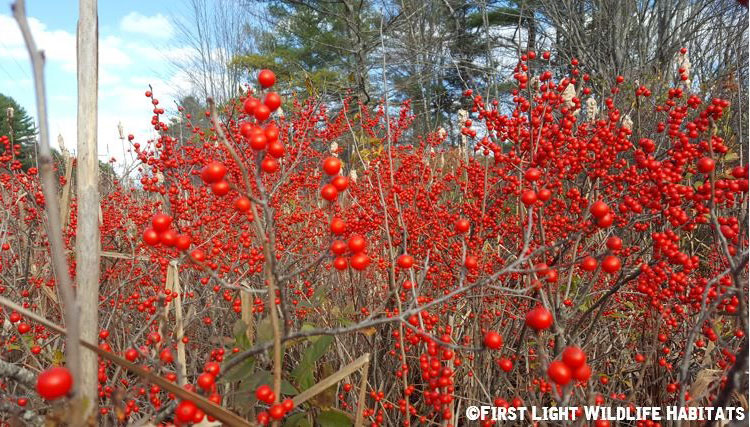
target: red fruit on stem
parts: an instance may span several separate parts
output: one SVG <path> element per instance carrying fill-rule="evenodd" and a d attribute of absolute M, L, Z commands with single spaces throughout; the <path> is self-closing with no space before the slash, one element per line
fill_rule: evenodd
<path fill-rule="evenodd" d="M 347 269 L 348 267 L 348 262 L 347 258 L 341 256 L 337 256 L 333 261 L 333 267 L 337 270 L 342 271 Z"/>
<path fill-rule="evenodd" d="M 42 372 L 37 376 L 36 389 L 39 395 L 46 400 L 54 400 L 66 396 L 71 390 L 73 383 L 73 378 L 69 370 L 64 367 L 53 367 Z"/>
<path fill-rule="evenodd" d="M 350 237 L 348 241 L 348 247 L 352 253 L 356 253 L 364 251 L 366 244 L 366 240 L 362 235 L 356 234 Z"/>
<path fill-rule="evenodd" d="M 400 268 L 407 269 L 412 267 L 414 263 L 414 259 L 413 256 L 406 254 L 402 254 L 404 255 L 400 255 L 397 259 L 397 264 Z"/>
<path fill-rule="evenodd" d="M 499 367 L 505 372 L 510 372 L 513 368 L 513 363 L 510 359 L 506 358 L 502 358 L 498 363 Z"/>
<path fill-rule="evenodd" d="M 260 101 L 256 98 L 252 97 L 248 97 L 244 102 L 243 104 L 243 108 L 244 112 L 248 115 L 253 115 L 254 113 L 255 108 L 259 105 L 260 105 Z"/>
<path fill-rule="evenodd" d="M 583 381 L 584 382 L 588 381 L 591 376 L 591 369 L 589 365 L 588 364 L 584 364 L 584 365 L 578 368 L 573 371 L 573 378 L 579 381 Z"/>
<path fill-rule="evenodd" d="M 534 204 L 537 200 L 537 196 L 535 191 L 533 190 L 525 190 L 521 195 L 521 201 L 524 205 L 529 206 Z"/>
<path fill-rule="evenodd" d="M 606 272 L 611 274 L 619 271 L 621 267 L 621 263 L 619 258 L 615 256 L 606 256 L 602 262 L 602 270 Z"/>
<path fill-rule="evenodd" d="M 217 182 L 223 179 L 227 172 L 227 168 L 220 162 L 212 161 L 201 170 L 201 177 L 204 183 L 208 184 L 212 183 Z"/>
<path fill-rule="evenodd" d="M 229 183 L 226 181 L 221 180 L 223 181 L 214 182 L 211 186 L 211 189 L 213 193 L 217 196 L 224 196 L 229 193 L 230 189 Z"/>
<path fill-rule="evenodd" d="M 330 227 L 330 231 L 334 234 L 339 235 L 343 234 L 346 230 L 346 224 L 342 219 L 338 218 L 334 218 L 331 220 Z"/>
<path fill-rule="evenodd" d="M 703 157 L 697 161 L 697 168 L 699 172 L 706 174 L 712 172 L 715 168 L 715 161 L 711 158 L 707 157 Z"/>
<path fill-rule="evenodd" d="M 162 213 L 158 213 L 152 217 L 152 227 L 156 232 L 160 233 L 164 232 L 168 230 L 172 222 L 172 217 L 168 215 Z"/>
<path fill-rule="evenodd" d="M 278 93 L 274 92 L 269 92 L 265 98 L 264 103 L 271 111 L 275 111 L 277 109 L 281 106 L 282 100 Z"/>
<path fill-rule="evenodd" d="M 571 381 L 573 374 L 570 368 L 566 364 L 561 361 L 555 360 L 548 365 L 547 374 L 550 379 L 557 384 L 562 386 L 566 385 Z"/>
<path fill-rule="evenodd" d="M 370 263 L 370 258 L 364 253 L 361 252 L 356 254 L 351 257 L 350 262 L 351 267 L 357 270 L 363 270 L 367 268 Z"/>
<path fill-rule="evenodd" d="M 255 108 L 254 113 L 254 117 L 260 122 L 267 120 L 270 116 L 272 111 L 266 104 L 260 104 Z"/>
<path fill-rule="evenodd" d="M 338 195 L 338 191 L 334 185 L 330 184 L 325 184 L 321 189 L 321 197 L 326 200 L 330 202 L 331 202 L 337 199 Z"/>
<path fill-rule="evenodd" d="M 274 142 L 270 142 L 267 146 L 267 153 L 276 158 L 280 158 L 284 156 L 285 152 L 285 149 L 282 143 L 278 141 L 272 141 Z"/>
<path fill-rule="evenodd" d="M 151 228 L 147 228 L 144 232 L 143 234 L 143 238 L 144 242 L 148 245 L 153 246 L 157 245 L 160 241 L 159 234 L 155 230 Z"/>
<path fill-rule="evenodd" d="M 198 409 L 196 405 L 192 401 L 184 400 L 179 403 L 175 409 L 175 418 L 181 422 L 186 423 L 192 423 L 194 419 L 196 413 Z"/>
<path fill-rule="evenodd" d="M 584 352 L 578 347 L 570 346 L 565 349 L 562 354 L 562 361 L 569 367 L 574 370 L 582 366 L 586 363 L 586 356 Z"/>
<path fill-rule="evenodd" d="M 527 181 L 533 182 L 538 180 L 541 176 L 541 171 L 538 169 L 534 168 L 530 168 L 525 172 L 524 177 Z"/>
<path fill-rule="evenodd" d="M 493 350 L 497 350 L 501 348 L 503 343 L 502 337 L 499 333 L 492 331 L 488 331 L 484 336 L 483 342 L 484 346 L 488 348 Z"/>
<path fill-rule="evenodd" d="M 581 264 L 581 268 L 585 271 L 592 271 L 596 270 L 598 264 L 596 259 L 594 257 L 588 256 L 582 260 Z"/>
<path fill-rule="evenodd" d="M 470 223 L 468 220 L 464 219 L 458 219 L 455 224 L 455 228 L 456 232 L 460 233 L 464 233 L 469 231 L 470 227 Z"/>
<path fill-rule="evenodd" d="M 267 88 L 272 86 L 275 84 L 276 78 L 275 74 L 270 70 L 264 69 L 259 72 L 258 77 L 258 82 L 263 88 Z"/>
<path fill-rule="evenodd" d="M 337 175 L 332 179 L 331 184 L 334 185 L 339 192 L 342 192 L 346 190 L 349 184 L 349 179 L 341 175 Z"/>
<path fill-rule="evenodd" d="M 324 161 L 322 166 L 324 171 L 327 175 L 333 176 L 338 174 L 341 168 L 341 160 L 335 157 L 327 157 Z"/>
<path fill-rule="evenodd" d="M 528 312 L 526 316 L 526 324 L 533 329 L 538 330 L 543 330 L 549 328 L 553 323 L 553 317 L 549 310 L 548 310 L 542 306 L 537 306 L 537 307 Z"/>
<path fill-rule="evenodd" d="M 248 198 L 244 196 L 240 196 L 239 198 L 235 199 L 235 200 L 233 205 L 236 210 L 240 212 L 245 212 L 249 211 L 251 207 L 251 203 L 249 199 Z"/>
<path fill-rule="evenodd" d="M 601 201 L 598 201 L 591 205 L 589 210 L 592 215 L 596 218 L 600 219 L 611 211 L 605 203 Z"/>

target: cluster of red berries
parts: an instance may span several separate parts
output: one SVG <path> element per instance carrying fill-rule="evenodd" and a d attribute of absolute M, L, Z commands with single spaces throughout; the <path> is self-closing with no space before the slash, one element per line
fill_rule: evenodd
<path fill-rule="evenodd" d="M 333 261 L 333 267 L 340 271 L 346 270 L 349 265 L 356 270 L 364 270 L 370 264 L 370 257 L 365 253 L 366 245 L 366 239 L 362 236 L 358 234 L 353 234 L 346 243 L 342 240 L 334 240 L 331 245 L 331 252 L 336 256 Z M 347 250 L 351 252 L 352 256 L 348 259 L 343 255 L 347 252 Z"/>
<path fill-rule="evenodd" d="M 341 161 L 336 157 L 327 157 L 322 164 L 323 171 L 328 175 L 333 177 L 330 182 L 324 185 L 321 189 L 321 197 L 327 201 L 332 202 L 337 199 L 339 193 L 345 191 L 349 184 L 348 178 L 339 174 L 341 167 Z"/>
<path fill-rule="evenodd" d="M 573 379 L 584 382 L 588 381 L 591 375 L 591 368 L 586 362 L 586 355 L 579 347 L 570 346 L 565 349 L 562 354 L 562 360 L 555 360 L 550 363 L 547 370 L 547 374 L 552 381 L 561 386 L 565 386 Z"/>
<path fill-rule="evenodd" d="M 271 406 L 267 411 L 262 411 L 257 414 L 256 419 L 261 425 L 267 425 L 272 421 L 282 420 L 288 413 L 294 409 L 294 405 L 293 400 L 288 398 L 279 403 L 274 403 L 277 401 L 277 397 L 270 386 L 264 384 L 258 387 L 255 392 L 257 400 Z"/>
<path fill-rule="evenodd" d="M 191 244 L 191 237 L 186 234 L 179 234 L 171 227 L 173 220 L 172 216 L 162 213 L 158 213 L 152 217 L 151 223 L 152 227 L 145 230 L 143 234 L 143 239 L 145 243 L 151 246 L 155 246 L 160 243 L 166 247 L 174 247 L 182 251 L 189 249 Z"/>

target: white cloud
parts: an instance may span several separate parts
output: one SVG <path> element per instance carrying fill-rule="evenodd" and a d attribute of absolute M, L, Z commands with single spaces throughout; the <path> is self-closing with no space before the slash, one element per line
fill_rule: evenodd
<path fill-rule="evenodd" d="M 76 69 L 76 39 L 75 34 L 62 30 L 52 30 L 35 18 L 31 17 L 28 20 L 31 31 L 38 48 L 44 51 L 47 62 L 58 62 L 63 70 L 74 73 Z M 22 59 L 26 64 L 29 58 L 22 35 L 14 19 L 7 15 L 0 15 L 0 54 L 0 58 L 10 58 L 17 61 Z M 129 55 L 123 50 L 123 42 L 119 37 L 109 36 L 100 39 L 100 67 L 128 65 L 132 62 Z"/>
<path fill-rule="evenodd" d="M 134 12 L 123 18 L 113 32 L 99 37 L 99 65 L 98 140 L 100 160 L 106 161 L 111 157 L 117 158 L 119 163 L 132 157 L 127 152 L 129 145 L 126 140 L 124 149 L 117 130 L 118 123 L 122 123 L 125 135 L 133 133 L 138 141 L 143 142 L 157 135 L 150 124 L 153 106 L 143 94 L 151 82 L 160 101 L 159 107 L 174 111 L 174 95 L 189 86 L 184 76 L 171 68 L 170 61 L 186 61 L 195 53 L 188 47 L 159 47 L 174 31 L 165 15 L 144 16 Z M 67 148 L 75 151 L 77 135 L 76 126 L 76 43 L 75 32 L 51 28 L 35 18 L 29 17 L 29 22 L 33 36 L 39 48 L 44 50 L 47 59 L 46 76 L 50 133 L 50 142 L 56 147 L 58 134 L 63 134 Z M 31 116 L 36 116 L 28 54 L 21 34 L 13 17 L 0 13 L 0 58 L 5 59 L 4 72 L 0 69 L 0 88 L 25 106 Z M 134 40 L 132 33 L 140 33 L 144 36 Z"/>
<path fill-rule="evenodd" d="M 76 44 L 74 34 L 61 30 L 49 30 L 45 24 L 41 23 L 38 19 L 32 17 L 28 20 L 31 31 L 38 48 L 44 50 L 47 61 L 58 61 L 66 65 L 71 65 L 75 70 L 75 48 Z M 0 47 L 0 57 L 28 60 L 28 55 L 22 35 L 15 20 L 10 15 L 0 15 L 0 39 L 2 43 Z"/>
<path fill-rule="evenodd" d="M 123 17 L 120 23 L 121 30 L 132 33 L 142 34 L 151 37 L 155 37 L 167 39 L 173 35 L 174 30 L 168 18 L 160 13 L 152 16 L 146 16 L 134 11 Z"/>
<path fill-rule="evenodd" d="M 128 43 L 127 48 L 137 54 L 139 57 L 153 61 L 161 61 L 178 62 L 190 60 L 196 56 L 196 51 L 191 47 L 167 47 L 159 48 L 133 43 Z"/>

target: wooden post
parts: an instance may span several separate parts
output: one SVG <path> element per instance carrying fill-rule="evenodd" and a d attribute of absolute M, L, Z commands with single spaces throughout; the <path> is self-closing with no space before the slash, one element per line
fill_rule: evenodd
<path fill-rule="evenodd" d="M 60 219 L 63 230 L 67 225 L 69 220 L 70 214 L 69 208 L 70 196 L 72 172 L 72 160 L 70 154 L 64 144 L 64 140 L 62 135 L 58 135 L 58 144 L 60 147 L 63 159 L 65 174 L 64 172 L 65 184 L 63 185 L 60 206 Z"/>
<path fill-rule="evenodd" d="M 100 263 L 99 196 L 98 182 L 99 178 L 99 167 L 97 143 L 98 108 L 98 25 L 97 0 L 79 0 L 79 18 L 77 32 L 77 73 L 78 95 L 77 122 L 77 186 L 78 206 L 76 242 L 76 248 L 78 299 L 81 309 L 81 339 L 90 342 L 97 342 Z M 97 387 L 97 354 L 91 351 L 83 351 L 82 358 L 81 394 L 88 400 L 87 412 L 96 417 Z"/>
<path fill-rule="evenodd" d="M 168 266 L 166 281 L 166 289 L 172 292 L 175 310 L 175 331 L 174 329 L 177 350 L 178 374 L 178 382 L 181 387 L 187 384 L 187 365 L 185 349 L 185 344 L 181 341 L 184 335 L 183 312 L 181 297 L 181 287 L 179 281 L 179 268 L 176 260 L 172 260 Z M 168 327 L 170 305 L 165 303 L 164 324 Z M 160 334 L 167 335 L 160 326 Z"/>
<path fill-rule="evenodd" d="M 240 291 L 241 305 L 241 320 L 245 323 L 246 327 L 245 333 L 250 345 L 252 346 L 254 342 L 254 338 L 255 320 L 253 314 L 253 298 L 251 294 L 247 292 Z"/>

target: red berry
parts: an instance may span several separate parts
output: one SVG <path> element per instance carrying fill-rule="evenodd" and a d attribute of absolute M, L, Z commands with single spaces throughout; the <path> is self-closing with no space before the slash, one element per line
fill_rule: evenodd
<path fill-rule="evenodd" d="M 351 257 L 350 262 L 351 267 L 357 270 L 363 270 L 367 268 L 370 262 L 370 258 L 364 253 L 360 252 Z"/>
<path fill-rule="evenodd" d="M 332 179 L 331 184 L 340 192 L 345 191 L 347 188 L 349 184 L 349 179 L 343 176 L 339 175 L 338 175 Z"/>
<path fill-rule="evenodd" d="M 338 218 L 333 218 L 331 221 L 330 226 L 330 230 L 333 234 L 337 234 L 338 235 L 343 234 L 346 230 L 346 224 L 342 219 Z"/>
<path fill-rule="evenodd" d="M 159 235 L 155 230 L 151 228 L 147 228 L 144 232 L 143 235 L 143 239 L 145 243 L 151 246 L 153 246 L 159 243 L 160 242 Z"/>
<path fill-rule="evenodd" d="M 176 419 L 182 422 L 187 423 L 192 423 L 195 417 L 195 415 L 198 409 L 196 405 L 192 402 L 187 400 L 184 400 L 179 403 L 175 409 L 175 415 Z"/>
<path fill-rule="evenodd" d="M 338 174 L 341 168 L 341 160 L 335 157 L 327 157 L 323 163 L 323 169 L 326 174 L 332 176 Z"/>
<path fill-rule="evenodd" d="M 259 72 L 258 79 L 259 84 L 264 88 L 272 87 L 275 83 L 276 77 L 272 70 L 264 69 Z"/>
<path fill-rule="evenodd" d="M 347 243 L 341 240 L 334 240 L 331 245 L 331 252 L 336 255 L 342 255 L 346 252 L 347 248 Z"/>
<path fill-rule="evenodd" d="M 246 197 L 242 196 L 236 199 L 235 198 L 234 207 L 235 209 L 241 212 L 245 212 L 249 211 L 251 207 L 251 203 L 249 199 Z"/>
<path fill-rule="evenodd" d="M 551 313 L 547 309 L 542 306 L 538 306 L 527 313 L 526 318 L 526 324 L 533 329 L 538 330 L 543 330 L 549 328 L 553 323 L 553 317 Z"/>
<path fill-rule="evenodd" d="M 255 390 L 255 395 L 258 400 L 268 404 L 272 404 L 275 400 L 275 396 L 270 386 L 266 385 L 261 385 Z"/>
<path fill-rule="evenodd" d="M 707 157 L 702 157 L 697 163 L 697 167 L 698 171 L 705 174 L 708 173 L 712 172 L 715 168 L 715 162 L 716 161 L 711 158 Z"/>
<path fill-rule="evenodd" d="M 571 380 L 573 375 L 571 369 L 567 365 L 560 361 L 557 360 L 550 363 L 547 372 L 547 374 L 552 381 L 562 386 L 567 385 Z"/>
<path fill-rule="evenodd" d="M 275 111 L 280 106 L 282 102 L 281 98 L 278 93 L 274 92 L 269 92 L 265 98 L 264 103 L 271 111 Z"/>
<path fill-rule="evenodd" d="M 562 354 L 562 360 L 568 367 L 572 369 L 576 369 L 582 366 L 586 363 L 586 355 L 581 349 L 577 347 L 572 346 L 565 349 Z"/>
<path fill-rule="evenodd" d="M 356 253 L 364 251 L 366 246 L 366 240 L 362 235 L 356 234 L 350 237 L 348 241 L 348 247 L 352 253 Z"/>
<path fill-rule="evenodd" d="M 596 218 L 600 219 L 611 211 L 605 203 L 601 201 L 598 201 L 591 205 L 590 209 L 590 213 Z"/>
<path fill-rule="evenodd" d="M 525 190 L 521 195 L 521 200 L 524 205 L 529 206 L 534 204 L 537 200 L 537 196 L 535 191 L 531 190 Z"/>
<path fill-rule="evenodd" d="M 485 334 L 483 342 L 485 347 L 493 350 L 497 350 L 501 348 L 503 343 L 502 337 L 498 332 L 490 331 Z"/>
<path fill-rule="evenodd" d="M 470 226 L 470 222 L 468 220 L 464 219 L 458 219 L 455 224 L 455 228 L 458 233 L 464 233 L 468 231 L 469 231 Z"/>
<path fill-rule="evenodd" d="M 587 256 L 582 260 L 581 264 L 581 268 L 585 271 L 593 271 L 597 268 L 597 264 L 598 264 L 596 259 L 590 256 Z"/>
<path fill-rule="evenodd" d="M 286 412 L 281 404 L 276 404 L 271 406 L 268 412 L 272 420 L 280 420 L 285 416 Z"/>
<path fill-rule="evenodd" d="M 504 359 L 500 359 L 498 363 L 500 368 L 505 372 L 510 372 L 513 368 L 513 363 L 510 359 L 506 358 L 502 358 Z"/>
<path fill-rule="evenodd" d="M 136 349 L 130 348 L 125 351 L 124 356 L 128 361 L 133 362 L 139 357 L 139 354 Z"/>
<path fill-rule="evenodd" d="M 539 169 L 534 168 L 530 168 L 525 172 L 524 177 L 526 180 L 531 182 L 536 181 L 540 178 L 542 173 Z"/>
<path fill-rule="evenodd" d="M 208 391 L 211 390 L 215 383 L 215 378 L 212 374 L 204 372 L 198 376 L 197 381 L 197 385 L 201 388 Z"/>
<path fill-rule="evenodd" d="M 223 196 L 229 193 L 230 189 L 230 187 L 227 181 L 222 180 L 214 183 L 211 185 L 211 189 L 214 194 L 218 196 Z"/>
<path fill-rule="evenodd" d="M 265 104 L 260 104 L 255 108 L 254 113 L 254 117 L 260 122 L 267 120 L 270 116 L 271 112 L 271 109 Z"/>
<path fill-rule="evenodd" d="M 338 190 L 331 184 L 325 184 L 321 189 L 321 197 L 326 200 L 330 202 L 331 202 L 337 199 L 338 195 Z"/>
<path fill-rule="evenodd" d="M 152 217 L 152 226 L 153 230 L 159 233 L 164 232 L 168 230 L 172 222 L 172 217 L 168 215 L 162 213 L 158 213 Z"/>
<path fill-rule="evenodd" d="M 606 244 L 607 248 L 614 251 L 615 250 L 620 250 L 622 247 L 622 239 L 616 236 L 612 236 L 607 239 Z"/>
<path fill-rule="evenodd" d="M 46 400 L 54 400 L 66 396 L 72 388 L 73 382 L 73 378 L 69 370 L 63 367 L 53 367 L 39 374 L 36 385 L 36 389 L 39 395 Z"/>
<path fill-rule="evenodd" d="M 414 263 L 414 257 L 410 255 L 406 254 L 402 254 L 404 255 L 400 255 L 397 259 L 397 264 L 400 268 L 407 269 L 412 267 Z"/>
<path fill-rule="evenodd" d="M 621 267 L 621 263 L 618 257 L 614 256 L 606 256 L 602 262 L 602 270 L 606 272 L 611 274 L 619 271 Z"/>
<path fill-rule="evenodd" d="M 227 168 L 223 164 L 219 162 L 213 161 L 204 167 L 201 171 L 201 177 L 204 183 L 208 184 L 212 183 L 217 182 L 223 179 L 227 172 Z"/>
<path fill-rule="evenodd" d="M 579 381 L 583 381 L 584 382 L 588 381 L 591 375 L 591 369 L 589 365 L 585 364 L 584 365 L 578 368 L 573 371 L 573 378 Z"/>

